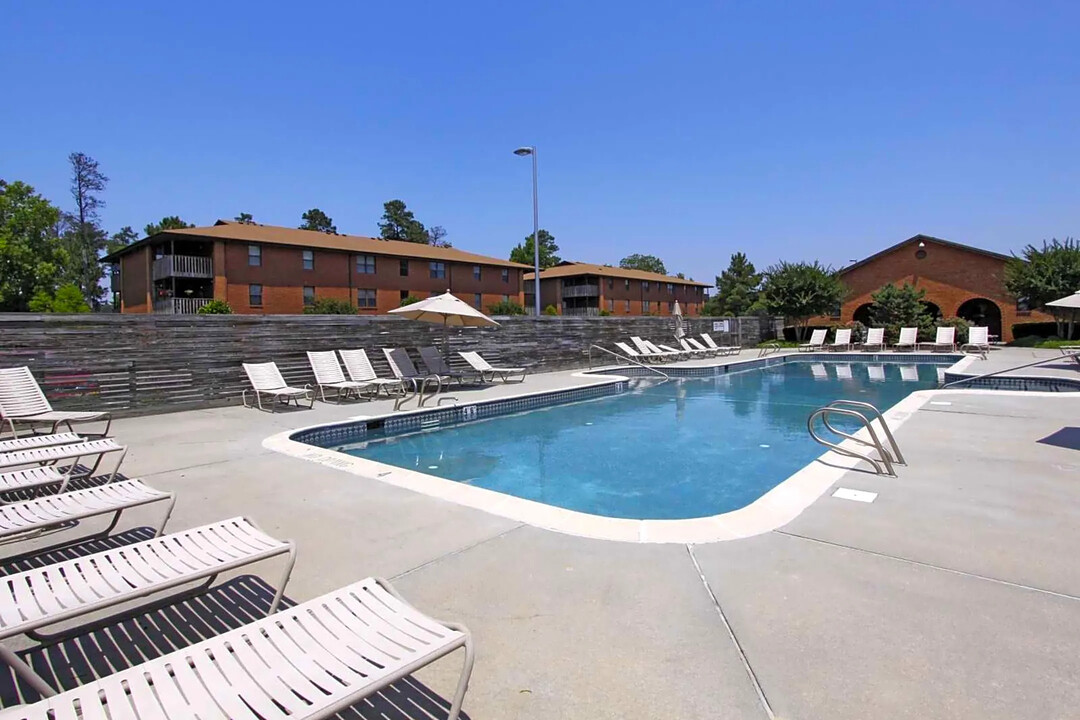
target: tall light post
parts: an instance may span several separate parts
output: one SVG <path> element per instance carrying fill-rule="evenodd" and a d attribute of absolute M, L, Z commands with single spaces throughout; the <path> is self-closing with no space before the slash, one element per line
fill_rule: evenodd
<path fill-rule="evenodd" d="M 539 247 L 540 241 L 538 235 L 539 228 L 538 223 L 538 185 L 537 162 L 537 150 L 535 146 L 522 146 L 513 151 L 515 155 L 523 157 L 532 156 L 533 219 L 534 223 L 534 311 L 536 316 L 540 317 L 540 252 Z"/>

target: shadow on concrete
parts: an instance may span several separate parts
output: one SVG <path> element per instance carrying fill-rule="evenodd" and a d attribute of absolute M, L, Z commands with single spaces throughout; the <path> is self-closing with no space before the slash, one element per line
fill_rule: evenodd
<path fill-rule="evenodd" d="M 41 645 L 16 653 L 55 689 L 68 690 L 266 617 L 275 589 L 257 576 L 244 575 L 210 588 L 203 585 L 111 617 L 95 620 L 45 639 Z M 358 720 L 427 720 L 447 717 L 449 702 L 412 677 L 407 677 L 336 716 Z M 0 561 L 0 568 L 4 574 L 151 538 L 150 528 L 140 528 L 115 535 L 57 547 Z M 0 708 L 39 700 L 41 696 L 7 668 L 0 668 Z M 282 603 L 283 609 L 297 604 L 286 596 Z"/>
<path fill-rule="evenodd" d="M 1037 443 L 1060 447 L 1075 450 L 1080 450 L 1080 427 L 1065 427 L 1048 436 L 1038 440 Z"/>

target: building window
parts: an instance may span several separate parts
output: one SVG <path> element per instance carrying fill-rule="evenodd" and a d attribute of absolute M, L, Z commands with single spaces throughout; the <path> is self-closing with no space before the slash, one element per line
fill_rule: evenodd
<path fill-rule="evenodd" d="M 841 315 L 841 304 L 838 303 L 832 307 L 829 314 L 829 317 L 834 318 L 839 318 Z"/>
<path fill-rule="evenodd" d="M 643 314 L 648 314 L 651 310 L 651 303 L 647 300 L 643 300 L 642 305 L 642 310 Z"/>
<path fill-rule="evenodd" d="M 363 254 L 356 257 L 356 270 L 358 274 L 375 274 L 376 270 L 376 260 L 374 255 Z"/>
<path fill-rule="evenodd" d="M 314 255 L 312 250 L 302 250 L 302 266 L 303 270 L 314 270 Z"/>
<path fill-rule="evenodd" d="M 303 303 L 305 306 L 309 306 L 313 304 L 315 299 L 315 288 L 312 286 L 303 286 Z"/>
<path fill-rule="evenodd" d="M 373 289 L 358 289 L 357 294 L 357 304 L 359 308 L 376 308 L 376 291 Z"/>
<path fill-rule="evenodd" d="M 608 299 L 607 302 L 607 308 L 609 312 L 614 312 L 615 306 L 614 308 L 615 302 L 613 299 Z"/>
<path fill-rule="evenodd" d="M 609 290 L 613 289 L 613 278 L 607 278 L 607 287 Z"/>
<path fill-rule="evenodd" d="M 410 294 L 408 290 L 401 290 L 399 294 L 399 298 L 401 302 L 409 298 Z"/>
<path fill-rule="evenodd" d="M 401 259 L 399 263 L 399 275 L 406 278 L 409 274 L 409 261 L 406 259 Z"/>
<path fill-rule="evenodd" d="M 626 299 L 625 304 L 625 313 L 630 313 L 631 311 L 631 301 Z"/>
<path fill-rule="evenodd" d="M 252 244 L 248 246 L 248 266 L 261 266 L 261 246 Z"/>
<path fill-rule="evenodd" d="M 509 268 L 502 268 L 501 272 L 501 276 L 502 282 L 506 283 L 509 282 Z"/>
<path fill-rule="evenodd" d="M 650 286 L 649 281 L 642 281 L 641 285 L 642 287 L 642 291 L 644 292 L 648 292 Z"/>
<path fill-rule="evenodd" d="M 1019 297 L 1016 302 L 1016 311 L 1019 313 L 1028 313 L 1031 311 L 1030 302 L 1028 298 L 1024 297 Z"/>
<path fill-rule="evenodd" d="M 510 296 L 507 294 L 503 294 L 502 297 L 502 302 L 506 303 L 510 301 Z"/>
<path fill-rule="evenodd" d="M 624 280 L 625 285 L 624 289 L 629 291 L 630 287 L 630 282 L 629 278 Z"/>
<path fill-rule="evenodd" d="M 478 281 L 481 280 L 481 266 L 477 265 L 474 265 L 472 270 L 473 278 Z"/>
<path fill-rule="evenodd" d="M 673 301 L 669 301 L 668 304 L 668 312 L 670 313 L 674 313 L 674 307 L 675 303 Z"/>
<path fill-rule="evenodd" d="M 666 286 L 667 292 L 670 294 L 674 294 L 675 291 L 674 284 L 671 283 L 667 283 Z"/>
<path fill-rule="evenodd" d="M 482 297 L 481 293 L 474 293 L 474 308 L 480 309 L 482 305 Z"/>
<path fill-rule="evenodd" d="M 262 307 L 262 284 L 251 284 L 249 287 L 249 306 L 254 307 Z"/>
<path fill-rule="evenodd" d="M 446 276 L 446 264 L 443 262 L 433 262 L 435 261 L 429 263 L 429 270 L 430 278 L 435 279 L 444 279 Z"/>

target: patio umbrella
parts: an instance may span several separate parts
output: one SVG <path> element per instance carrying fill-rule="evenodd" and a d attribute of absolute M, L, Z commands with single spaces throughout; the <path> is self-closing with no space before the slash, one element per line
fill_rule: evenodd
<path fill-rule="evenodd" d="M 391 314 L 400 315 L 409 319 L 444 325 L 444 340 L 443 347 L 444 355 L 448 357 L 448 335 L 450 327 L 466 327 L 499 326 L 497 322 L 453 295 L 448 291 L 442 295 L 434 296 L 406 306 L 390 310 Z"/>
<path fill-rule="evenodd" d="M 676 299 L 672 313 L 675 324 L 674 333 L 676 338 L 679 339 L 683 338 L 685 334 L 682 311 L 678 301 Z"/>
<path fill-rule="evenodd" d="M 1080 290 L 1075 293 L 1066 297 L 1046 303 L 1046 307 L 1049 308 L 1051 313 L 1062 322 L 1067 318 L 1068 324 L 1068 329 L 1066 335 L 1066 339 L 1071 339 L 1075 322 L 1080 316 Z"/>

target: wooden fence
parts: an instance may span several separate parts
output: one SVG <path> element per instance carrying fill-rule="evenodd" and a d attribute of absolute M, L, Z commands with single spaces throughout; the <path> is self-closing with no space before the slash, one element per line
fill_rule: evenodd
<path fill-rule="evenodd" d="M 28 365 L 57 409 L 107 409 L 119 414 L 143 414 L 238 403 L 246 382 L 240 363 L 274 360 L 291 386 L 314 382 L 305 351 L 365 347 L 380 373 L 389 375 L 380 347 L 442 346 L 443 327 L 388 316 L 130 315 L 89 314 L 83 315 L 0 314 L 0 367 Z M 613 349 L 613 342 L 637 335 L 662 341 L 672 337 L 672 319 L 656 317 L 542 317 L 499 318 L 500 328 L 452 329 L 448 335 L 451 357 L 460 349 L 476 349 L 493 362 L 543 371 L 586 366 L 589 347 L 592 343 Z M 773 318 L 729 318 L 730 333 L 717 333 L 717 340 L 751 345 L 775 335 L 779 325 Z M 717 318 L 686 319 L 688 332 L 711 331 Z"/>

